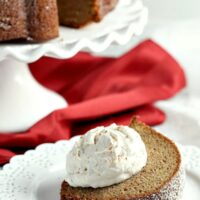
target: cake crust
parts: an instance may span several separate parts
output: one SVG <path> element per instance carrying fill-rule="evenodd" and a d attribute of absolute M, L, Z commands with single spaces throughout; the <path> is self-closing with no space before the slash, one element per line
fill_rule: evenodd
<path fill-rule="evenodd" d="M 27 21 L 28 37 L 29 40 L 38 41 L 43 41 L 55 38 L 59 35 L 59 26 L 58 13 L 56 0 L 36 0 L 38 1 L 32 0 L 26 0 L 26 5 Z"/>
<path fill-rule="evenodd" d="M 7 0 L 1 0 L 0 3 L 0 41 L 10 40 L 15 39 L 23 39 L 27 38 L 28 34 L 26 27 L 25 5 L 25 3 L 24 1 L 14 0 L 5 1 Z"/>
<path fill-rule="evenodd" d="M 182 194 L 183 190 L 184 180 L 184 171 L 181 165 L 181 157 L 179 152 L 175 144 L 170 140 L 143 123 L 134 118 L 131 123 L 130 127 L 134 128 L 141 136 L 146 145 L 147 150 L 149 158 L 147 164 L 141 172 L 127 180 L 119 184 L 103 188 L 94 189 L 92 188 L 74 188 L 68 185 L 68 183 L 64 181 L 62 184 L 61 193 L 61 200 L 112 200 L 116 199 L 121 200 L 178 200 Z M 156 155 L 156 153 L 163 153 L 167 150 L 162 148 L 172 148 L 168 151 L 174 155 L 174 159 L 170 162 L 165 158 L 167 154 L 163 155 Z M 161 179 L 159 183 L 158 174 L 162 172 L 164 174 L 169 173 L 168 176 L 161 175 Z M 156 165 L 157 168 L 166 166 L 166 170 L 162 169 L 153 171 Z M 153 160 L 157 158 L 160 159 L 164 159 L 163 162 L 159 161 Z M 145 184 L 151 184 L 154 186 L 151 187 L 146 186 Z M 149 172 L 153 173 L 149 176 L 147 176 Z M 152 182 L 156 182 L 155 186 Z M 168 161 L 169 162 L 169 166 L 167 166 Z M 154 144 L 158 144 L 157 146 Z M 160 163 L 160 167 L 158 164 Z M 157 177 L 153 177 L 157 175 Z M 168 170 L 169 172 L 165 171 Z"/>
<path fill-rule="evenodd" d="M 16 40 L 18 39 L 27 40 L 35 42 L 39 42 L 47 40 L 54 38 L 58 36 L 59 27 L 58 20 L 58 16 L 56 0 L 23 0 L 25 1 L 19 0 L 0 0 L 0 41 Z"/>

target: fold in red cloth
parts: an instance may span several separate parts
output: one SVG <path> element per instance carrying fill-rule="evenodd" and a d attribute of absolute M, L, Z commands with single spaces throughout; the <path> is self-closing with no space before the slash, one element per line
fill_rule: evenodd
<path fill-rule="evenodd" d="M 80 53 L 71 59 L 63 60 L 59 60 L 48 58 L 43 58 L 29 66 L 35 77 L 40 83 L 49 88 L 56 91 L 65 97 L 69 101 L 70 107 L 64 109 L 55 111 L 35 125 L 25 133 L 21 133 L 9 135 L 0 134 L 0 164 L 6 163 L 16 153 L 35 147 L 41 143 L 52 142 L 62 139 L 67 139 L 74 135 L 81 134 L 93 127 L 101 125 L 107 125 L 114 122 L 127 125 L 133 115 L 139 116 L 141 120 L 151 125 L 161 123 L 165 118 L 164 113 L 152 105 L 155 101 L 168 98 L 172 96 L 185 86 L 185 81 L 184 72 L 176 61 L 164 50 L 152 41 L 149 40 L 142 43 L 126 54 L 119 58 L 107 58 L 97 57 L 84 53 Z"/>

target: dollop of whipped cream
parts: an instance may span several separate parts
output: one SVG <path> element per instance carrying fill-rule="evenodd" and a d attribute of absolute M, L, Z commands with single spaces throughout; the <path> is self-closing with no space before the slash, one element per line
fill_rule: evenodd
<path fill-rule="evenodd" d="M 119 183 L 129 178 L 137 173 L 143 169 L 147 162 L 147 152 L 144 143 L 141 138 L 139 134 L 133 129 L 126 126 L 120 126 L 113 124 L 107 127 L 98 127 L 89 131 L 83 136 L 79 140 L 73 147 L 71 151 L 67 154 L 67 162 L 66 171 L 67 173 L 66 180 L 70 186 L 75 187 L 94 187 L 92 188 L 104 187 Z"/>

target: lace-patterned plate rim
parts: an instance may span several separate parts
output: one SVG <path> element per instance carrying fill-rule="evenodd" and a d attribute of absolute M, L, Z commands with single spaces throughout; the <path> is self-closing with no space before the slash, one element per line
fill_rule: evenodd
<path fill-rule="evenodd" d="M 142 33 L 143 29 L 147 22 L 148 16 L 148 12 L 147 8 L 143 5 L 142 0 L 119 0 L 119 4 L 116 9 L 104 18 L 101 23 L 94 23 L 82 29 L 72 29 L 64 27 L 60 27 L 60 37 L 50 41 L 38 44 L 20 44 L 0 44 L 0 61 L 3 61 L 5 59 L 13 58 L 23 62 L 29 63 L 38 60 L 40 57 L 45 56 L 64 59 L 71 58 L 81 50 L 85 50 L 97 53 L 102 51 L 106 49 L 113 43 L 117 43 L 118 45 L 122 45 L 127 43 L 134 36 L 140 35 Z M 114 20 L 117 18 L 119 20 Z M 121 16 L 120 18 L 117 16 Z"/>
<path fill-rule="evenodd" d="M 40 145 L 34 150 L 29 150 L 23 155 L 16 156 L 11 159 L 10 163 L 4 166 L 0 173 L 0 199 L 5 200 L 23 200 L 27 199 L 40 200 L 45 200 L 49 198 L 49 196 L 44 196 L 46 195 L 44 191 L 46 190 L 45 185 L 48 185 L 50 183 L 54 185 L 55 181 L 55 192 L 51 194 L 49 200 L 56 198 L 59 193 L 59 185 L 62 180 L 64 175 L 63 171 L 65 163 L 63 162 L 67 153 L 72 147 L 77 140 L 78 140 L 80 136 L 76 136 L 69 140 L 63 140 L 56 143 L 49 143 Z M 193 172 L 196 174 L 198 174 L 200 170 L 200 150 L 198 147 L 190 146 L 185 146 L 178 144 L 180 150 L 183 157 L 183 161 L 185 165 L 186 171 Z M 41 183 L 43 178 L 47 180 L 42 184 Z M 53 177 L 49 177 L 50 174 Z M 55 195 L 53 198 L 51 196 Z M 200 175 L 199 180 L 200 182 Z"/>

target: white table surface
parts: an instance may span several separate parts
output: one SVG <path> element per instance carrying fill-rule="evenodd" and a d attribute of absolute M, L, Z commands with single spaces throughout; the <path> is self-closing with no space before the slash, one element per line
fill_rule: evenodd
<path fill-rule="evenodd" d="M 145 4 L 149 7 L 149 22 L 140 38 L 134 39 L 126 45 L 121 47 L 112 45 L 107 51 L 100 54 L 106 56 L 118 56 L 124 53 L 133 47 L 137 43 L 145 39 L 149 38 L 153 39 L 171 53 L 181 65 L 185 72 L 187 79 L 187 87 L 180 93 L 176 97 L 164 102 L 159 102 L 158 105 L 160 108 L 164 109 L 167 115 L 167 120 L 160 126 L 155 127 L 174 140 L 182 144 L 200 146 L 200 11 L 199 13 L 200 4 L 200 0 L 169 0 L 165 1 L 161 0 L 144 0 Z"/>

